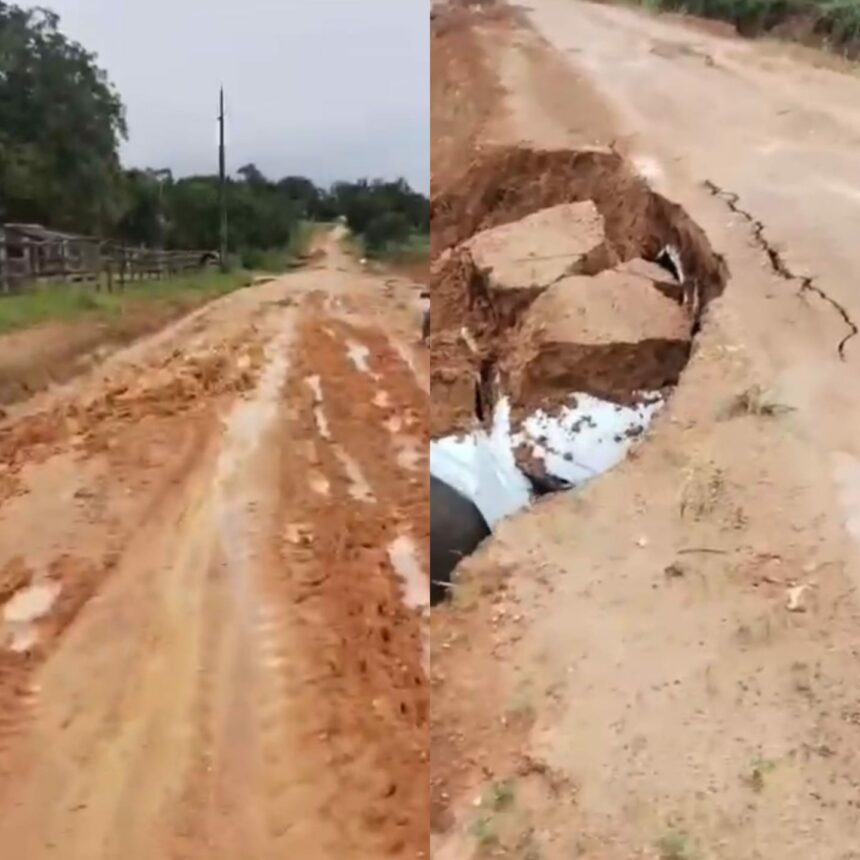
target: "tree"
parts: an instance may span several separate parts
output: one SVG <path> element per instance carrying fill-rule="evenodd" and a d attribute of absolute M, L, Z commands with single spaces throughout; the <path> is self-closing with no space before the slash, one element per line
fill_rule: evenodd
<path fill-rule="evenodd" d="M 119 220 L 117 227 L 118 234 L 128 242 L 153 247 L 159 247 L 166 244 L 170 228 L 168 206 L 173 180 L 171 170 L 142 170 L 132 169 L 125 172 L 123 187 L 123 213 Z"/>
<path fill-rule="evenodd" d="M 265 187 L 269 185 L 268 181 L 261 171 L 252 162 L 239 168 L 237 172 L 244 182 L 250 185 L 261 187 Z"/>
<path fill-rule="evenodd" d="M 322 205 L 323 201 L 323 194 L 313 181 L 304 177 L 294 176 L 288 176 L 278 181 L 276 186 L 280 194 L 286 199 L 295 203 L 299 204 L 303 217 L 310 219 L 323 219 L 324 214 Z"/>
<path fill-rule="evenodd" d="M 59 16 L 45 9 L 23 9 L 0 1 L 0 220 L 38 221 L 80 232 L 108 232 L 119 218 L 122 202 L 122 177 L 118 155 L 119 141 L 127 135 L 123 104 L 94 55 L 59 33 Z"/>
<path fill-rule="evenodd" d="M 402 242 L 408 238 L 411 232 L 411 226 L 406 216 L 402 212 L 390 211 L 374 217 L 368 224 L 364 232 L 365 246 L 369 254 L 373 255 L 385 249 L 388 244 Z"/>

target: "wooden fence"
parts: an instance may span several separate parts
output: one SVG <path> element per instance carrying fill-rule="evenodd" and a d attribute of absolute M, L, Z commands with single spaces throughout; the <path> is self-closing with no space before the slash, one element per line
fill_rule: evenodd
<path fill-rule="evenodd" d="M 0 226 L 0 296 L 17 293 L 44 282 L 91 282 L 96 289 L 119 290 L 128 282 L 162 278 L 198 270 L 218 263 L 218 253 L 213 251 L 169 251 L 130 247 L 101 239 L 54 234 L 42 229 L 41 233 L 31 230 L 24 232 L 12 225 Z"/>

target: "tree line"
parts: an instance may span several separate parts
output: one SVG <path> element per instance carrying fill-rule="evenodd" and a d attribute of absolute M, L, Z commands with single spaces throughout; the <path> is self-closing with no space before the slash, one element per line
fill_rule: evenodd
<path fill-rule="evenodd" d="M 58 15 L 45 9 L 24 9 L 0 0 L 0 222 L 35 222 L 57 229 L 154 247 L 208 249 L 218 247 L 218 175 L 175 177 L 169 169 L 123 169 L 119 159 L 119 144 L 128 135 L 123 100 L 92 53 L 62 34 Z M 228 180 L 226 192 L 231 252 L 285 247 L 303 220 L 330 221 L 343 217 L 372 253 L 417 233 L 429 232 L 429 201 L 402 179 L 338 182 L 325 189 L 303 176 L 269 179 L 253 164 L 247 164 Z"/>

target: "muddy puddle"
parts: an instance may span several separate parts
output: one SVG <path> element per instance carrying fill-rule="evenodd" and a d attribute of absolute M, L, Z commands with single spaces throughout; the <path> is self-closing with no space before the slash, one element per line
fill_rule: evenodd
<path fill-rule="evenodd" d="M 431 279 L 431 474 L 457 491 L 490 528 L 544 493 L 579 487 L 617 465 L 642 440 L 681 378 L 707 305 L 725 289 L 726 265 L 682 208 L 652 191 L 642 176 L 615 152 L 537 151 L 513 148 L 499 150 L 472 166 L 453 190 L 436 195 L 432 203 L 433 261 Z M 475 547 L 459 543 L 450 557 L 467 556 Z"/>
<path fill-rule="evenodd" d="M 61 583 L 54 581 L 41 581 L 24 587 L 15 592 L 3 606 L 0 615 L 2 619 L 2 638 L 9 650 L 18 653 L 28 652 L 37 644 L 39 639 L 38 622 L 50 612 L 62 590 Z"/>

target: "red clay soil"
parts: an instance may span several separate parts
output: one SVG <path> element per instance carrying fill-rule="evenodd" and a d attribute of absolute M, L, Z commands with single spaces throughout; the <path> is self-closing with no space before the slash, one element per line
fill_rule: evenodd
<path fill-rule="evenodd" d="M 434 132 L 431 137 L 431 197 L 453 183 L 479 149 L 481 138 L 500 106 L 503 98 L 503 91 L 495 73 L 486 61 L 474 28 L 477 19 L 483 27 L 505 27 L 516 13 L 508 7 L 491 3 L 479 4 L 455 2 L 434 9 L 431 18 L 431 112 Z"/>
<path fill-rule="evenodd" d="M 337 262 L 318 272 L 299 273 L 219 299 L 203 313 L 109 360 L 99 371 L 12 409 L 0 428 L 0 547 L 0 602 L 35 582 L 56 581 L 63 589 L 45 615 L 34 621 L 35 637 L 20 655 L 4 622 L 0 666 L 0 840 L 11 856 L 41 859 L 57 853 L 81 860 L 160 857 L 193 860 L 247 856 L 421 860 L 428 844 L 428 685 L 423 614 L 404 601 L 403 584 L 388 555 L 392 539 L 411 537 L 418 566 L 427 569 L 426 391 L 417 321 L 398 306 L 410 294 L 409 284 L 395 283 L 388 299 L 384 281 Z M 316 422 L 308 375 L 319 375 L 331 439 L 323 438 Z M 344 451 L 367 479 L 377 501 L 370 505 L 356 498 Z M 369 374 L 352 365 L 347 350 L 350 339 L 366 346 Z"/>
<path fill-rule="evenodd" d="M 422 635 L 414 613 L 405 608 L 386 547 L 399 533 L 410 533 L 429 570 L 426 468 L 417 464 L 414 477 L 407 481 L 391 461 L 392 439 L 384 424 L 393 414 L 408 419 L 419 450 L 426 451 L 426 405 L 411 373 L 378 330 L 359 329 L 326 316 L 317 301 L 299 328 L 295 362 L 284 395 L 292 419 L 279 438 L 280 490 L 271 554 L 265 591 L 273 605 L 290 605 L 289 625 L 304 647 L 293 659 L 314 693 L 293 696 L 291 719 L 302 726 L 305 764 L 316 762 L 320 770 L 335 768 L 331 778 L 316 780 L 332 792 L 317 799 L 328 807 L 330 833 L 317 834 L 318 846 L 352 845 L 358 856 L 419 858 L 429 839 L 427 785 L 428 778 L 429 690 L 421 663 Z M 330 433 L 360 465 L 379 502 L 365 505 L 351 498 L 349 484 L 331 444 L 320 438 L 314 416 L 315 398 L 306 378 L 321 376 Z M 391 404 L 383 409 L 372 402 L 380 384 L 351 366 L 343 344 L 352 338 L 370 347 L 373 372 L 382 376 Z M 208 774 L 202 770 L 193 782 L 205 786 Z M 285 685 L 295 670 L 296 665 L 284 668 Z M 286 828 L 293 810 L 283 807 Z"/>

